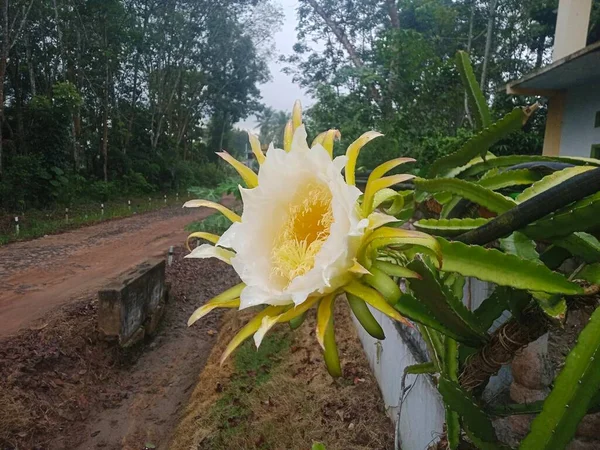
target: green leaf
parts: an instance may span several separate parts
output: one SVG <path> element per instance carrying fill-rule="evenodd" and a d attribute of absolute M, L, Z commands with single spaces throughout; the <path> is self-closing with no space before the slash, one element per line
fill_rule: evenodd
<path fill-rule="evenodd" d="M 353 313 L 361 325 L 370 335 L 376 339 L 381 340 L 385 339 L 385 335 L 383 329 L 374 317 L 365 302 L 357 296 L 347 293 L 346 296 L 349 304 Z"/>
<path fill-rule="evenodd" d="M 447 273 L 443 281 L 444 285 L 450 290 L 456 298 L 460 300 L 463 299 L 464 293 L 464 287 L 466 280 L 462 275 L 455 273 Z"/>
<path fill-rule="evenodd" d="M 539 261 L 539 256 L 536 250 L 536 243 L 520 232 L 515 232 L 506 238 L 499 240 L 500 247 L 507 253 L 515 255 L 527 260 L 535 261 Z"/>
<path fill-rule="evenodd" d="M 303 323 L 306 317 L 306 313 L 304 313 L 292 319 L 288 322 L 291 329 L 294 330 L 300 327 Z"/>
<path fill-rule="evenodd" d="M 576 232 L 564 238 L 551 240 L 554 244 L 569 251 L 573 255 L 581 258 L 588 263 L 593 263 L 600 262 L 600 241 L 590 234 L 582 232 Z"/>
<path fill-rule="evenodd" d="M 569 252 L 563 248 L 553 245 L 546 249 L 540 256 L 540 260 L 548 267 L 553 270 L 558 268 L 563 262 L 571 256 Z"/>
<path fill-rule="evenodd" d="M 430 308 L 423 302 L 409 294 L 403 294 L 399 301 L 394 307 L 399 312 L 405 317 L 428 327 L 434 331 L 436 330 L 445 335 L 450 336 L 462 342 L 468 342 L 477 346 L 482 342 L 481 338 L 473 336 L 469 331 L 464 332 L 464 327 L 458 327 L 459 329 L 455 332 L 456 327 L 453 322 L 449 323 L 439 321 Z"/>
<path fill-rule="evenodd" d="M 542 292 L 532 292 L 533 297 L 544 312 L 548 317 L 561 323 L 565 319 L 567 310 L 567 304 L 565 299 L 560 295 L 552 295 Z"/>
<path fill-rule="evenodd" d="M 463 423 L 479 438 L 487 442 L 492 442 L 496 441 L 496 437 L 495 432 L 490 420 L 483 410 L 477 404 L 472 396 L 464 390 L 455 382 L 445 377 L 441 377 L 438 385 L 438 389 L 443 398 L 445 404 L 454 411 L 458 413 L 463 420 Z"/>
<path fill-rule="evenodd" d="M 524 404 L 513 404 L 501 405 L 493 407 L 490 411 L 492 415 L 497 416 L 525 415 L 530 414 L 536 414 L 541 412 L 543 408 L 544 401 L 535 401 L 535 402 Z"/>
<path fill-rule="evenodd" d="M 541 177 L 538 173 L 528 169 L 518 169 L 516 170 L 510 170 L 485 178 L 479 180 L 478 184 L 490 190 L 496 190 L 512 186 L 529 185 L 541 179 Z"/>
<path fill-rule="evenodd" d="M 513 287 L 519 289 L 530 290 L 571 295 L 581 294 L 583 290 L 580 286 L 568 280 L 561 274 L 552 271 L 542 264 L 522 259 L 514 255 L 506 254 L 494 249 L 487 249 L 482 247 L 468 245 L 458 242 L 450 242 L 438 237 L 442 249 L 443 259 L 442 271 L 451 272 L 457 272 L 465 276 L 471 276 L 485 281 L 489 281 L 500 285 Z"/>
<path fill-rule="evenodd" d="M 576 345 L 567 356 L 563 369 L 555 380 L 553 389 L 546 399 L 542 411 L 533 421 L 530 432 L 522 442 L 520 450 L 558 450 L 566 448 L 575 434 L 577 426 L 587 411 L 593 397 L 600 388 L 600 309 L 596 309 L 592 315 L 589 322 L 580 334 Z"/>
<path fill-rule="evenodd" d="M 553 173 L 544 177 L 540 181 L 536 182 L 516 197 L 516 202 L 521 203 L 557 185 L 574 176 L 593 169 L 593 167 L 585 166 L 577 166 L 575 167 L 567 168 Z"/>
<path fill-rule="evenodd" d="M 465 427 L 465 432 L 470 441 L 480 450 L 512 450 L 510 447 L 498 441 L 491 442 L 487 442 L 480 439 L 474 434 L 470 430 L 468 427 Z"/>
<path fill-rule="evenodd" d="M 511 133 L 521 128 L 527 119 L 526 109 L 520 108 L 515 109 L 493 124 L 487 126 L 477 134 L 466 142 L 460 149 L 455 152 L 437 159 L 431 166 L 427 176 L 433 177 L 448 176 L 449 170 L 468 163 L 475 157 L 485 155 L 488 149 L 497 142 Z"/>
<path fill-rule="evenodd" d="M 312 446 L 312 450 L 326 450 L 326 448 L 324 444 L 320 443 L 314 443 Z"/>
<path fill-rule="evenodd" d="M 585 280 L 593 284 L 600 284 L 600 262 L 595 264 L 589 265 L 583 268 L 576 276 L 576 278 Z"/>
<path fill-rule="evenodd" d="M 435 366 L 436 372 L 441 372 L 443 365 L 443 347 L 441 335 L 438 331 L 422 324 L 417 324 L 417 327 L 428 349 L 432 364 Z"/>
<path fill-rule="evenodd" d="M 594 166 L 600 166 L 600 160 L 590 158 L 568 157 L 554 157 L 531 155 L 512 155 L 508 156 L 503 156 L 492 159 L 488 158 L 484 161 L 474 164 L 468 167 L 463 171 L 458 174 L 463 178 L 472 177 L 489 170 L 493 168 L 512 166 L 525 163 L 536 162 L 560 162 L 573 164 L 579 166 L 583 166 L 587 165 Z"/>
<path fill-rule="evenodd" d="M 422 279 L 411 279 L 409 283 L 410 288 L 420 302 L 428 308 L 437 322 L 442 323 L 447 329 L 451 330 L 454 338 L 464 343 L 478 345 L 486 341 L 487 337 L 484 330 L 481 329 L 473 313 L 466 308 L 461 300 L 457 299 L 445 286 L 441 285 L 432 272 L 421 259 L 415 259 L 408 266 L 409 269 L 413 270 L 421 275 Z"/>
<path fill-rule="evenodd" d="M 489 219 L 481 218 L 466 218 L 462 219 L 454 218 L 452 219 L 422 219 L 414 223 L 414 226 L 420 231 L 426 232 L 433 235 L 450 236 L 458 235 L 469 230 L 477 228 L 483 225 L 489 221 Z"/>
<path fill-rule="evenodd" d="M 535 239 L 546 239 L 567 236 L 574 232 L 581 231 L 587 231 L 600 225 L 600 192 L 574 203 L 553 213 L 526 227 L 522 232 Z"/>
<path fill-rule="evenodd" d="M 433 193 L 446 191 L 468 199 L 497 213 L 503 213 L 517 205 L 512 199 L 473 183 L 463 180 L 447 178 L 441 178 L 429 180 L 418 178 L 415 181 L 415 185 L 418 191 L 423 191 Z"/>
<path fill-rule="evenodd" d="M 454 382 L 458 382 L 458 346 L 456 341 L 447 336 L 444 340 L 444 375 L 450 380 Z M 458 449 L 460 438 L 460 423 L 458 414 L 447 406 L 446 405 L 445 412 L 447 435 L 449 448 L 453 450 Z"/>
<path fill-rule="evenodd" d="M 489 108 L 485 98 L 475 77 L 468 53 L 459 50 L 456 54 L 456 65 L 461 77 L 463 85 L 466 91 L 469 104 L 473 114 L 477 129 L 483 129 L 488 127 L 491 122 L 491 116 Z"/>
<path fill-rule="evenodd" d="M 451 450 L 456 450 L 459 448 L 460 438 L 460 419 L 458 413 L 457 413 L 447 406 L 445 408 L 446 434 L 448 442 L 448 448 Z"/>
<path fill-rule="evenodd" d="M 488 330 L 496 319 L 500 317 L 504 311 L 508 309 L 507 299 L 505 295 L 507 287 L 498 286 L 490 296 L 486 298 L 474 312 L 475 316 L 480 322 L 482 328 Z"/>
<path fill-rule="evenodd" d="M 370 274 L 363 275 L 362 280 L 377 290 L 386 300 L 389 304 L 394 305 L 398 302 L 402 294 L 401 290 L 393 279 L 381 270 L 379 270 L 374 264 L 370 268 Z"/>
<path fill-rule="evenodd" d="M 416 364 L 408 366 L 404 369 L 404 374 L 432 374 L 437 372 L 437 370 L 434 363 L 430 362 L 425 362 L 427 363 Z"/>

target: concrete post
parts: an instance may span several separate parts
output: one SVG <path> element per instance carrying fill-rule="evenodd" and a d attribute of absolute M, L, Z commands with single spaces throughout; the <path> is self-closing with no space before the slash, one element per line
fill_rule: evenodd
<path fill-rule="evenodd" d="M 556 25 L 555 38 L 553 53 L 553 61 L 556 61 L 580 50 L 585 47 L 588 33 L 592 0 L 559 0 L 558 12 Z"/>

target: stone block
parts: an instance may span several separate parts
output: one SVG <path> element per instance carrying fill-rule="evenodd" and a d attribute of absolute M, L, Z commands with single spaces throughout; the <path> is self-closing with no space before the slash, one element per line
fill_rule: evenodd
<path fill-rule="evenodd" d="M 583 417 L 577 429 L 576 436 L 579 437 L 590 439 L 600 440 L 600 413 L 592 413 L 594 414 L 589 414 Z M 598 447 L 600 450 L 600 442 L 598 442 Z"/>
<path fill-rule="evenodd" d="M 526 387 L 515 381 L 511 384 L 510 389 L 510 398 L 515 402 L 521 404 L 531 403 L 544 400 L 550 391 L 551 390 L 547 388 L 543 389 L 531 389 Z"/>
<path fill-rule="evenodd" d="M 146 334 L 151 334 L 156 330 L 164 309 L 168 291 L 165 281 L 165 259 L 152 259 L 141 264 L 120 276 L 99 292 L 98 327 L 100 332 L 106 339 L 117 340 L 121 346 L 128 346 L 141 339 Z"/>
<path fill-rule="evenodd" d="M 594 440 L 589 440 L 575 439 L 567 446 L 567 450 L 598 450 L 600 447 L 600 441 Z"/>
<path fill-rule="evenodd" d="M 531 343 L 515 356 L 512 363 L 512 373 L 514 381 L 527 388 L 537 390 L 547 388 L 551 384 L 554 373 L 552 366 L 547 355 L 548 338 L 546 334 L 537 340 Z"/>

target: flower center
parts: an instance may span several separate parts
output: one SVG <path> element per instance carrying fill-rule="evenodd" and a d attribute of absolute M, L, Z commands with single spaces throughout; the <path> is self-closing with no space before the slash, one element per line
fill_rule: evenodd
<path fill-rule="evenodd" d="M 288 284 L 296 277 L 304 274 L 313 268 L 315 258 L 322 246 L 329 236 L 331 226 L 333 222 L 332 195 L 328 187 L 321 183 L 311 182 L 298 192 L 288 206 L 287 218 L 275 240 L 272 253 L 272 273 L 285 279 Z"/>

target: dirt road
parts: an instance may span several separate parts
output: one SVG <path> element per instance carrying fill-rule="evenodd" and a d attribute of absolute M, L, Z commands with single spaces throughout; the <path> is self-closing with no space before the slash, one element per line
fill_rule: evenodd
<path fill-rule="evenodd" d="M 183 228 L 189 223 L 208 216 L 214 211 L 204 208 L 196 209 L 167 208 L 150 213 L 103 223 L 61 234 L 0 247 L 0 336 L 10 335 L 40 318 L 56 307 L 90 294 L 96 291 L 110 279 L 147 258 L 165 254 L 170 245 L 181 245 L 187 235 Z M 232 199 L 225 199 L 224 203 L 231 205 Z"/>

